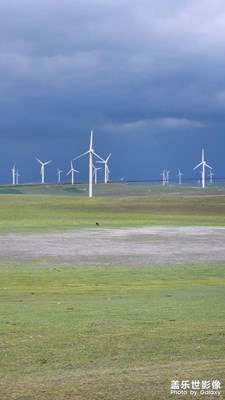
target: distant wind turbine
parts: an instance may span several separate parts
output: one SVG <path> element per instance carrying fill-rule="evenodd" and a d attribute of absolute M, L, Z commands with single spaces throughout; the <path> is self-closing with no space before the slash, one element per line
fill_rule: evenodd
<path fill-rule="evenodd" d="M 179 168 L 178 172 L 178 176 L 177 174 L 179 184 L 181 184 L 181 180 L 182 178 L 181 177 L 183 176 L 183 172 L 182 174 Z"/>
<path fill-rule="evenodd" d="M 45 168 L 44 170 L 45 165 L 46 165 L 52 162 L 52 161 L 43 162 L 41 161 L 37 158 L 35 159 L 41 164 L 41 168 L 40 172 L 41 176 L 41 182 L 44 183 L 45 183 Z"/>
<path fill-rule="evenodd" d="M 105 160 L 103 158 L 101 161 L 97 161 L 97 163 L 103 163 L 104 165 L 105 171 L 105 175 L 104 182 L 107 183 L 109 179 L 109 175 L 110 171 L 108 167 L 108 161 L 111 155 L 111 152 Z"/>
<path fill-rule="evenodd" d="M 16 182 L 17 186 L 19 182 L 19 175 L 20 177 L 18 169 L 15 174 L 16 180 Z"/>
<path fill-rule="evenodd" d="M 63 171 L 58 168 L 57 169 L 58 183 L 62 182 L 61 181 L 61 174 Z"/>
<path fill-rule="evenodd" d="M 72 160 L 75 160 L 85 155 L 89 154 L 89 197 L 92 197 L 92 193 L 93 179 L 93 173 L 92 169 L 93 161 L 93 155 L 100 159 L 100 160 L 104 160 L 94 152 L 93 147 L 93 130 L 91 130 L 90 141 L 90 145 L 89 150 L 75 158 Z"/>
<path fill-rule="evenodd" d="M 15 185 L 16 173 L 15 165 L 14 163 L 12 170 L 11 169 L 12 173 L 12 184 Z"/>
<path fill-rule="evenodd" d="M 166 181 L 166 170 L 164 169 L 162 173 L 159 175 L 162 176 L 163 182 L 163 187 L 165 185 Z"/>
<path fill-rule="evenodd" d="M 71 162 L 71 168 L 68 172 L 67 174 L 68 176 L 71 172 L 71 183 L 73 186 L 74 182 L 74 174 L 75 172 L 78 173 L 80 172 L 74 169 L 72 161 Z"/>
<path fill-rule="evenodd" d="M 164 172 L 166 173 L 166 183 L 170 184 L 169 183 L 169 173 L 172 171 L 169 170 Z"/>
<path fill-rule="evenodd" d="M 208 176 L 209 176 L 210 180 L 210 184 L 214 183 L 213 182 L 213 180 L 214 172 L 213 174 L 211 169 L 210 172 Z"/>
<path fill-rule="evenodd" d="M 98 168 L 93 165 L 93 176 L 95 180 L 95 184 L 97 184 L 97 171 L 101 169 L 101 167 Z"/>
<path fill-rule="evenodd" d="M 204 157 L 204 149 L 202 149 L 202 160 L 196 167 L 195 166 L 193 170 L 197 169 L 198 167 L 202 166 L 202 172 L 201 170 L 202 178 L 202 188 L 205 188 L 205 167 L 208 167 L 211 171 L 212 167 L 211 167 L 205 162 Z"/>

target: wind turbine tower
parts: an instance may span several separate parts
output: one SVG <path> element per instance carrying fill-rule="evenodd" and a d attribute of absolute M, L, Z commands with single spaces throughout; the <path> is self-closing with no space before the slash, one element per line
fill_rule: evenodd
<path fill-rule="evenodd" d="M 108 161 L 111 155 L 111 152 L 106 159 L 107 160 L 102 159 L 102 161 L 96 161 L 99 163 L 103 163 L 105 167 L 104 170 L 105 170 L 105 174 L 104 183 L 107 183 L 109 179 L 109 173 L 110 171 L 108 167 Z"/>
<path fill-rule="evenodd" d="M 160 175 L 162 176 L 163 182 L 163 187 L 165 185 L 166 181 L 166 170 L 164 169 L 162 173 Z"/>
<path fill-rule="evenodd" d="M 52 161 L 43 162 L 41 161 L 37 158 L 35 159 L 41 164 L 41 168 L 40 172 L 41 176 L 41 182 L 44 183 L 45 183 L 45 165 L 46 165 L 52 162 Z"/>
<path fill-rule="evenodd" d="M 57 169 L 58 183 L 62 182 L 61 181 L 61 174 L 63 171 L 58 168 Z"/>
<path fill-rule="evenodd" d="M 169 183 L 169 177 L 170 169 L 169 171 L 165 171 L 166 175 L 166 183 L 170 184 Z"/>
<path fill-rule="evenodd" d="M 19 182 L 19 175 L 20 177 L 18 169 L 15 174 L 16 180 L 16 182 L 17 186 Z"/>
<path fill-rule="evenodd" d="M 196 167 L 195 166 L 193 170 L 197 169 L 198 167 L 202 166 L 202 172 L 201 170 L 202 178 L 202 188 L 205 188 L 205 167 L 210 168 L 208 169 L 212 170 L 212 166 L 211 168 L 205 161 L 204 156 L 204 149 L 202 149 L 202 160 Z"/>
<path fill-rule="evenodd" d="M 100 159 L 100 160 L 104 160 L 94 152 L 93 145 L 93 130 L 91 130 L 90 141 L 90 145 L 89 150 L 75 158 L 72 160 L 75 160 L 85 155 L 89 154 L 89 197 L 92 197 L 92 193 L 93 179 L 93 173 L 92 169 L 93 161 L 93 155 Z"/>
<path fill-rule="evenodd" d="M 74 174 L 75 172 L 78 173 L 80 172 L 74 169 L 72 161 L 71 162 L 71 168 L 68 172 L 67 174 L 68 176 L 71 172 L 71 183 L 73 186 L 74 182 Z"/>
<path fill-rule="evenodd" d="M 182 182 L 181 183 L 182 175 L 183 175 L 180 170 L 179 168 L 178 172 L 178 176 L 177 174 L 178 179 L 178 183 L 181 184 Z"/>
<path fill-rule="evenodd" d="M 14 163 L 12 170 L 11 169 L 12 173 L 12 184 L 15 185 L 16 179 L 16 172 L 15 165 Z"/>
<path fill-rule="evenodd" d="M 101 169 L 101 167 L 98 168 L 93 165 L 93 171 L 94 169 L 93 174 L 93 176 L 95 180 L 95 184 L 97 184 L 97 171 Z"/>
<path fill-rule="evenodd" d="M 210 180 L 210 184 L 214 183 L 213 182 L 213 180 L 214 172 L 213 174 L 211 169 L 210 172 L 208 176 L 209 176 Z"/>

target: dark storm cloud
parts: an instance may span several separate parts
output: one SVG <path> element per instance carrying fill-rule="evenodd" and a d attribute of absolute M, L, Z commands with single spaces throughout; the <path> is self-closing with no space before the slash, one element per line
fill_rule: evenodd
<path fill-rule="evenodd" d="M 143 147 L 153 148 L 153 153 L 160 148 L 162 152 L 162 158 L 158 158 L 160 166 L 166 155 L 168 162 L 174 162 L 174 140 L 180 137 L 190 146 L 195 142 L 197 149 L 206 143 L 212 130 L 223 145 L 225 94 L 224 66 L 225 62 L 225 3 L 221 0 L 169 0 L 124 1 L 120 2 L 101 0 L 63 1 L 53 0 L 9 0 L 0 2 L 0 89 L 2 94 L 0 102 L 0 136 L 10 148 L 13 140 L 22 140 L 20 151 L 29 150 L 30 142 L 55 141 L 54 156 L 58 157 L 63 141 L 73 140 L 72 145 L 86 146 L 89 130 L 93 127 L 105 143 L 105 148 L 124 146 L 128 135 L 133 138 L 133 148 L 129 148 L 131 157 L 141 140 Z M 117 154 L 118 170 L 122 167 L 123 157 Z M 143 159 L 144 151 L 139 150 L 141 161 L 146 165 L 149 158 Z M 144 171 L 139 166 L 140 176 Z"/>

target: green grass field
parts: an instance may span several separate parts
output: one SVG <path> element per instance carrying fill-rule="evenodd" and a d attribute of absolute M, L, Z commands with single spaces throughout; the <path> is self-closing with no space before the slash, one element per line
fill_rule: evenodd
<path fill-rule="evenodd" d="M 2 193 L 0 197 L 0 232 L 15 231 L 23 232 L 30 231 L 52 231 L 94 226 L 97 221 L 103 226 L 115 227 L 124 226 L 165 225 L 225 225 L 225 187 L 214 187 L 214 193 L 211 187 L 202 190 L 198 188 L 173 186 L 164 188 L 156 185 L 145 186 L 112 184 L 108 185 L 100 184 L 95 191 L 99 194 L 90 199 L 82 185 L 78 185 L 73 188 L 69 185 L 36 185 L 18 186 L 18 188 L 2 187 Z M 4 193 L 12 190 L 17 190 L 14 194 Z M 109 197 L 109 192 L 115 194 Z"/>
<path fill-rule="evenodd" d="M 1 346 L 0 361 L 0 400 L 152 400 L 190 398 L 195 397 L 170 395 L 171 380 L 220 380 L 222 387 L 220 399 L 225 398 L 224 363 L 225 323 L 225 267 L 224 263 L 211 263 L 192 265 L 165 265 L 125 263 L 121 264 L 106 263 L 100 258 L 98 264 L 85 266 L 52 259 L 12 259 L 9 254 L 8 258 L 0 261 L 0 284 L 1 288 L 0 317 Z M 225 225 L 225 194 L 218 192 L 196 193 L 184 188 L 178 193 L 173 190 L 161 193 L 159 188 L 144 188 L 149 194 L 137 193 L 138 188 L 111 197 L 108 192 L 90 199 L 85 192 L 62 193 L 50 187 L 51 193 L 39 193 L 37 188 L 20 188 L 20 193 L 1 193 L 0 198 L 0 235 L 12 233 L 20 234 L 57 232 L 73 229 L 93 227 L 98 220 L 101 226 L 112 227 L 158 225 Z M 219 397 L 198 394 L 197 399 L 214 399 Z"/>

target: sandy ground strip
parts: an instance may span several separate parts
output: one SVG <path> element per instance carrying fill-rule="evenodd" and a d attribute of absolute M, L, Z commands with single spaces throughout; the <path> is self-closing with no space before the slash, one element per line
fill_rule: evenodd
<path fill-rule="evenodd" d="M 187 264 L 200 263 L 212 263 L 225 261 L 225 248 L 224 244 L 225 234 L 225 227 L 176 227 L 154 226 L 155 227 L 125 228 L 111 229 L 99 227 L 88 229 L 79 229 L 63 233 L 19 235 L 20 234 L 8 234 L 0 236 L 0 255 L 1 259 L 21 259 L 19 260 L 38 258 L 52 258 L 60 260 L 69 260 L 79 264 L 104 263 L 110 262 L 121 263 L 147 263 L 176 264 L 183 263 Z"/>

